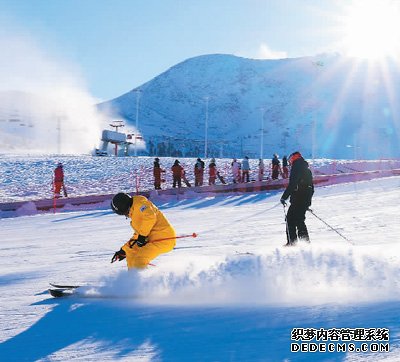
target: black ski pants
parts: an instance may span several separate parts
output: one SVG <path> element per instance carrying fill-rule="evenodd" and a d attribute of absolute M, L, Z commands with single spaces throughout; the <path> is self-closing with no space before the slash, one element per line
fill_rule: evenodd
<path fill-rule="evenodd" d="M 173 189 L 174 187 L 175 189 L 177 184 L 180 189 L 181 185 L 181 177 L 177 176 L 173 176 Z"/>
<path fill-rule="evenodd" d="M 305 214 L 308 208 L 309 207 L 302 204 L 291 204 L 288 210 L 287 215 L 287 229 L 289 242 L 292 243 L 296 242 L 298 238 L 302 239 L 309 240 L 308 230 L 305 224 Z"/>

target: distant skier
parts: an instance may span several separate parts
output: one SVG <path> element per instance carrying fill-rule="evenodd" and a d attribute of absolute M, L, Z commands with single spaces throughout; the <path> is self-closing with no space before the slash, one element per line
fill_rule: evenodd
<path fill-rule="evenodd" d="M 288 163 L 286 154 L 282 159 L 282 177 L 285 179 L 287 179 L 289 174 Z"/>
<path fill-rule="evenodd" d="M 181 186 L 182 174 L 183 168 L 180 164 L 179 160 L 175 160 L 175 161 L 172 167 L 171 168 L 173 175 L 173 188 L 176 188 L 177 185 L 179 189 Z"/>
<path fill-rule="evenodd" d="M 244 182 L 250 182 L 249 172 L 250 173 L 249 157 L 247 156 L 246 155 L 242 161 L 242 177 L 241 181 Z"/>
<path fill-rule="evenodd" d="M 298 238 L 309 242 L 309 236 L 307 228 L 305 224 L 305 214 L 307 210 L 311 205 L 311 202 L 314 191 L 313 180 L 312 174 L 307 163 L 299 152 L 294 152 L 289 157 L 288 161 L 291 166 L 291 170 L 289 179 L 289 183 L 280 200 L 283 205 L 286 206 L 286 200 L 290 197 L 290 206 L 286 215 L 287 229 L 287 245 L 293 245 L 296 243 Z"/>
<path fill-rule="evenodd" d="M 264 176 L 265 167 L 263 159 L 259 159 L 258 168 L 258 181 L 262 181 Z"/>
<path fill-rule="evenodd" d="M 54 193 L 54 197 L 57 198 L 61 197 L 60 195 L 61 189 L 62 187 L 65 198 L 66 197 L 68 197 L 64 182 L 64 176 L 63 165 L 62 163 L 58 163 L 58 164 L 54 171 L 54 178 L 53 183 Z"/>
<path fill-rule="evenodd" d="M 240 169 L 241 167 L 240 162 L 238 162 L 236 158 L 234 158 L 231 164 L 232 170 L 232 175 L 233 183 L 235 183 L 240 182 Z"/>
<path fill-rule="evenodd" d="M 212 158 L 210 163 L 209 166 L 209 185 L 215 185 L 217 174 L 217 170 L 215 160 L 216 159 Z"/>
<path fill-rule="evenodd" d="M 278 179 L 279 175 L 281 172 L 280 166 L 280 162 L 277 154 L 274 154 L 272 160 L 272 173 L 271 178 L 274 180 Z"/>
<path fill-rule="evenodd" d="M 116 214 L 125 216 L 130 219 L 130 223 L 134 231 L 133 235 L 113 256 L 111 262 L 120 261 L 126 258 L 128 269 L 137 268 L 145 268 L 155 258 L 161 254 L 172 251 L 176 243 L 176 234 L 174 229 L 160 210 L 150 201 L 145 197 L 140 195 L 132 197 L 125 193 L 118 193 L 112 198 L 111 207 Z"/>
<path fill-rule="evenodd" d="M 165 170 L 161 168 L 159 161 L 159 158 L 155 158 L 153 167 L 154 185 L 154 186 L 156 190 L 161 189 L 161 181 L 162 183 L 161 174 L 166 172 L 165 171 Z"/>
<path fill-rule="evenodd" d="M 194 169 L 195 179 L 195 186 L 202 186 L 204 181 L 204 173 L 205 163 L 199 158 L 197 158 Z"/>

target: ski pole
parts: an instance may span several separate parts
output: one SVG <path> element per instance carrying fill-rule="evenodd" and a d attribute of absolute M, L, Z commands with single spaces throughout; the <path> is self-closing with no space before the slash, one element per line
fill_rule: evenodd
<path fill-rule="evenodd" d="M 194 232 L 194 233 L 186 235 L 181 235 L 179 236 L 162 238 L 154 240 L 149 241 L 146 243 L 151 243 L 163 241 L 167 240 L 178 239 L 182 238 L 193 237 L 194 238 L 198 236 L 198 234 Z M 135 239 L 130 239 L 129 242 L 130 247 L 132 247 L 136 244 L 137 240 Z"/>
<path fill-rule="evenodd" d="M 195 233 L 190 234 L 177 236 L 173 237 L 162 238 L 150 241 L 148 242 L 150 243 L 163 241 L 167 240 L 176 239 L 192 237 L 195 238 L 199 235 L 198 234 L 194 232 Z"/>
<path fill-rule="evenodd" d="M 67 190 L 66 190 L 64 182 L 62 184 L 63 189 L 64 197 L 68 197 Z"/>
<path fill-rule="evenodd" d="M 55 181 L 56 180 L 52 179 L 53 196 L 53 211 L 55 215 L 56 212 L 56 201 L 55 186 Z"/>
<path fill-rule="evenodd" d="M 311 213 L 313 215 L 327 226 L 332 230 L 335 232 L 345 240 L 354 245 L 355 244 L 343 235 L 336 229 L 334 228 L 318 216 L 314 213 L 312 209 L 308 209 Z"/>
<path fill-rule="evenodd" d="M 285 217 L 286 231 L 287 243 L 290 244 L 289 232 L 288 227 L 287 216 L 286 209 L 286 205 L 283 205 L 283 208 Z"/>

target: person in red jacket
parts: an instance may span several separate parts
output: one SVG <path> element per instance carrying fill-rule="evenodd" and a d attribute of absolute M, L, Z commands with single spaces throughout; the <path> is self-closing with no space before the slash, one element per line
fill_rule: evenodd
<path fill-rule="evenodd" d="M 204 161 L 203 161 L 199 158 L 197 158 L 194 169 L 195 179 L 195 186 L 203 186 L 204 169 L 205 165 Z"/>
<path fill-rule="evenodd" d="M 181 165 L 180 167 L 180 163 L 179 160 L 175 160 L 175 161 L 172 167 L 171 168 L 173 175 L 173 188 L 175 188 L 177 184 L 180 189 L 181 186 L 182 175 L 183 169 Z"/>
<path fill-rule="evenodd" d="M 162 180 L 161 178 L 161 174 L 165 172 L 165 170 L 161 168 L 159 161 L 159 158 L 155 158 L 154 163 L 153 171 L 154 181 L 154 186 L 156 190 L 162 189 L 161 188 L 161 184 Z"/>
<path fill-rule="evenodd" d="M 64 183 L 64 177 L 63 164 L 59 162 L 54 172 L 54 179 L 53 183 L 54 191 L 54 197 L 59 198 L 60 196 L 61 188 L 63 188 L 63 192 L 65 197 L 68 197 L 67 192 Z"/>
<path fill-rule="evenodd" d="M 209 166 L 209 185 L 215 185 L 215 183 L 217 175 L 217 170 L 215 160 L 216 159 L 212 158 L 210 163 Z"/>
<path fill-rule="evenodd" d="M 272 174 L 271 176 L 272 180 L 277 180 L 279 176 L 279 174 L 283 174 L 282 173 L 280 165 L 280 162 L 277 154 L 275 154 L 273 155 L 272 164 Z"/>

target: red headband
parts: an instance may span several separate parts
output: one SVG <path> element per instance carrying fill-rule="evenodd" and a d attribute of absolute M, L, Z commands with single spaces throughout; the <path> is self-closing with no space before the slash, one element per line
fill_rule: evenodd
<path fill-rule="evenodd" d="M 302 157 L 300 153 L 298 152 L 293 153 L 291 156 L 290 156 L 288 161 L 291 163 L 292 163 L 298 159 Z"/>

